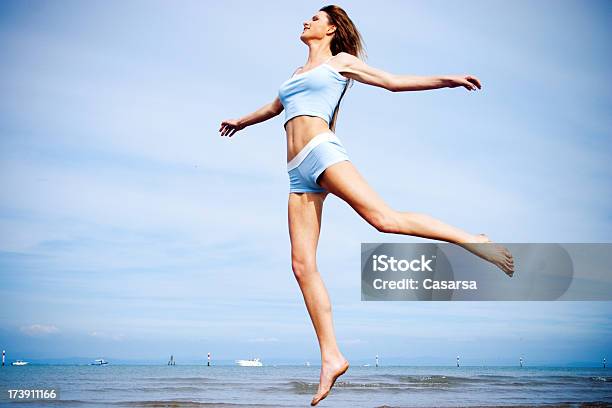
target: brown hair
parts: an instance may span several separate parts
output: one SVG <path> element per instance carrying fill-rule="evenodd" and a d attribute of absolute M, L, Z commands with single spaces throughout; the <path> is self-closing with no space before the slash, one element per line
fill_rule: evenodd
<path fill-rule="evenodd" d="M 357 28 L 347 14 L 341 7 L 334 5 L 328 5 L 319 9 L 328 15 L 329 23 L 336 26 L 336 30 L 332 39 L 330 46 L 332 55 L 336 55 L 341 52 L 345 52 L 355 56 L 361 59 L 365 59 L 366 53 L 364 47 L 364 42 Z M 333 115 L 330 125 L 330 129 L 335 132 L 335 126 L 337 114 L 339 110 L 340 102 L 349 86 L 352 86 L 354 81 L 349 78 L 341 95 Z"/>

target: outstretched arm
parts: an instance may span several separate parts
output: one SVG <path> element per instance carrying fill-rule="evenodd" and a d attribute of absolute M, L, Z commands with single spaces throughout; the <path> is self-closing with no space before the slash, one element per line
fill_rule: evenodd
<path fill-rule="evenodd" d="M 342 52 L 337 59 L 337 63 L 341 65 L 340 71 L 348 77 L 363 83 L 384 88 L 393 92 L 425 90 L 442 88 L 447 87 L 451 88 L 462 86 L 469 90 L 474 90 L 482 88 L 480 82 L 476 77 L 469 75 L 422 76 L 408 75 L 396 75 L 367 65 L 360 59 L 348 53 Z"/>
<path fill-rule="evenodd" d="M 282 112 L 283 106 L 277 96 L 272 102 L 265 105 L 256 111 L 243 117 L 238 120 L 240 124 L 244 127 L 248 126 L 265 121 L 271 118 L 276 116 Z"/>
<path fill-rule="evenodd" d="M 221 132 L 221 136 L 227 136 L 231 137 L 238 131 L 248 126 L 265 121 L 276 116 L 281 113 L 284 108 L 277 95 L 274 101 L 263 106 L 254 112 L 242 117 L 238 119 L 228 119 L 221 122 L 221 126 L 218 132 Z"/>

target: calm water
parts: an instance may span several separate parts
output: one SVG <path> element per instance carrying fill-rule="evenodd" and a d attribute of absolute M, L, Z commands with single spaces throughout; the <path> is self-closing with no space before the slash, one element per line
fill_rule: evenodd
<path fill-rule="evenodd" d="M 138 407 L 307 407 L 318 386 L 319 366 L 269 366 L 259 367 L 180 365 L 173 366 L 119 365 L 97 366 L 33 366 L 0 368 L 1 406 L 27 405 L 7 401 L 7 389 L 56 387 L 60 390 L 60 401 L 50 403 L 38 401 L 27 406 L 45 407 L 54 406 L 87 407 L 115 406 Z M 371 367 L 351 366 L 346 374 L 339 379 L 329 396 L 317 406 L 324 407 L 429 407 L 519 405 L 532 405 L 562 403 L 577 407 L 580 402 L 601 401 L 603 406 L 612 406 L 612 370 L 600 368 L 527 368 L 503 367 L 411 367 L 407 366 Z"/>

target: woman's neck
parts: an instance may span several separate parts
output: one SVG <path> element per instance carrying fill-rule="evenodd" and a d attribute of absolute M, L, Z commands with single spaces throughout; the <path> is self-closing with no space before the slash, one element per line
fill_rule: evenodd
<path fill-rule="evenodd" d="M 316 65 L 322 63 L 328 59 L 333 56 L 329 47 L 329 44 L 316 43 L 314 44 L 309 44 L 309 53 L 307 61 L 305 65 L 308 66 Z"/>

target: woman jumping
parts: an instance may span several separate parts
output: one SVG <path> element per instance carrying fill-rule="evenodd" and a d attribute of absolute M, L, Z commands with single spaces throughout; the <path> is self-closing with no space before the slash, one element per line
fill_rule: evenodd
<path fill-rule="evenodd" d="M 321 225 L 323 202 L 330 192 L 348 203 L 359 215 L 380 232 L 408 235 L 444 241 L 459 245 L 495 265 L 511 277 L 515 271 L 512 254 L 505 247 L 493 243 L 486 234 L 471 234 L 422 213 L 397 211 L 389 207 L 367 183 L 350 161 L 343 145 L 335 133 L 335 123 L 341 99 L 352 80 L 383 88 L 393 92 L 463 87 L 470 91 L 482 88 L 479 80 L 472 75 L 424 76 L 395 75 L 366 65 L 362 60 L 364 54 L 361 35 L 345 11 L 338 6 L 329 5 L 322 8 L 305 23 L 300 39 L 308 46 L 309 52 L 307 62 L 295 71 L 292 77 L 281 84 L 277 99 L 252 113 L 239 119 L 224 120 L 219 130 L 222 136 L 230 137 L 243 128 L 273 118 L 285 110 L 284 126 L 287 139 L 287 168 L 290 184 L 288 202 L 288 218 L 291 249 L 292 269 L 301 291 L 318 339 L 321 355 L 321 369 L 318 389 L 310 404 L 314 406 L 328 395 L 337 378 L 348 370 L 349 364 L 340 351 L 335 338 L 330 300 L 316 264 L 316 253 Z"/>

